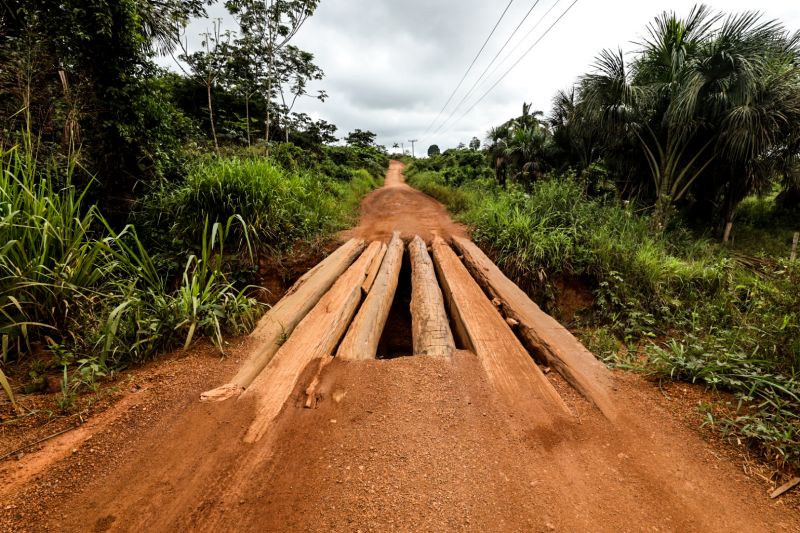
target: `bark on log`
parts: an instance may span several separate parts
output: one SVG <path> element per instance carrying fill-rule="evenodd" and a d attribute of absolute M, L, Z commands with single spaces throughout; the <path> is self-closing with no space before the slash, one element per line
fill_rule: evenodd
<path fill-rule="evenodd" d="M 375 359 L 377 352 L 378 344 L 389 314 L 398 284 L 403 255 L 403 243 L 398 232 L 394 232 L 388 248 L 384 245 L 385 254 L 372 287 L 337 351 L 337 357 L 350 360 Z"/>
<path fill-rule="evenodd" d="M 281 300 L 270 309 L 260 320 L 257 326 L 250 335 L 255 348 L 229 383 L 218 388 L 201 394 L 201 401 L 221 401 L 236 395 L 248 387 L 269 362 L 297 325 L 363 251 L 366 245 L 362 239 L 351 239 L 297 280 Z"/>
<path fill-rule="evenodd" d="M 380 242 L 375 241 L 367 249 L 334 284 L 300 323 L 294 332 L 278 351 L 267 366 L 240 398 L 255 397 L 257 402 L 256 417 L 245 435 L 245 442 L 256 442 L 266 433 L 295 388 L 302 373 L 308 364 L 315 359 L 330 355 L 351 321 L 362 298 L 362 285 L 367 275 L 370 264 L 380 249 Z"/>
<path fill-rule="evenodd" d="M 464 336 L 465 344 L 479 357 L 491 383 L 504 399 L 514 406 L 521 407 L 524 413 L 543 425 L 553 425 L 557 419 L 570 414 L 568 409 L 561 398 L 511 330 L 509 326 L 480 288 L 450 247 L 439 236 L 433 239 L 434 260 L 442 287 L 451 310 L 451 315 L 462 323 L 458 329 Z"/>
<path fill-rule="evenodd" d="M 412 335 L 413 351 L 415 355 L 426 355 L 450 357 L 455 349 L 455 345 L 445 309 L 443 295 L 438 283 L 432 262 L 425 243 L 418 235 L 408 244 L 412 273 L 412 293 L 410 309 L 412 320 Z"/>
<path fill-rule="evenodd" d="M 380 249 L 368 271 L 367 277 L 362 285 L 363 294 L 368 294 L 372 287 L 379 271 L 387 250 L 387 245 L 383 243 Z"/>
<path fill-rule="evenodd" d="M 489 296 L 501 302 L 501 308 L 508 319 L 518 322 L 517 330 L 525 346 L 545 363 L 554 368 L 587 399 L 595 404 L 609 420 L 615 420 L 619 414 L 612 399 L 613 377 L 608 369 L 565 328 L 553 318 L 541 310 L 519 287 L 506 277 L 494 263 L 473 243 L 466 239 L 454 237 L 453 243 L 463 256 L 463 262 L 474 278 Z"/>

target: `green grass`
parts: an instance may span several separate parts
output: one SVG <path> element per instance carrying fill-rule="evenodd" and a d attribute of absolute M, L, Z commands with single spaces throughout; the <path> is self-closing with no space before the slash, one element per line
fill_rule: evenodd
<path fill-rule="evenodd" d="M 223 334 L 239 334 L 252 327 L 261 309 L 255 300 L 229 282 L 224 263 L 223 240 L 242 220 L 233 216 L 227 224 L 200 223 L 199 253 L 184 256 L 183 276 L 175 283 L 161 273 L 131 226 L 118 233 L 111 229 L 95 205 L 86 205 L 86 193 L 71 185 L 71 168 L 39 168 L 31 157 L 14 149 L 0 153 L 0 271 L 0 334 L 4 364 L 27 358 L 40 346 L 52 352 L 54 364 L 72 369 L 84 379 L 105 374 L 111 369 L 141 361 L 205 335 L 223 349 Z"/>
<path fill-rule="evenodd" d="M 556 277 L 581 278 L 593 292 L 595 305 L 581 316 L 582 337 L 607 363 L 668 378 L 702 383 L 710 388 L 732 393 L 736 401 L 726 406 L 716 418 L 709 414 L 709 421 L 737 442 L 747 443 L 779 467 L 800 468 L 800 383 L 800 290 L 800 263 L 789 264 L 785 236 L 780 237 L 780 254 L 772 255 L 768 246 L 757 252 L 765 261 L 743 261 L 736 252 L 679 227 L 664 234 L 653 234 L 649 219 L 613 197 L 591 197 L 586 194 L 583 183 L 571 177 L 552 176 L 525 189 L 513 185 L 505 192 L 486 180 L 467 181 L 460 187 L 447 186 L 445 174 L 422 165 L 408 169 L 409 182 L 446 204 L 459 219 L 473 228 L 473 239 L 494 256 L 499 266 L 547 309 L 558 290 L 552 282 Z M 739 234 L 776 225 L 776 211 L 762 200 L 749 200 L 740 211 Z M 629 354 L 646 353 L 644 361 Z"/>
<path fill-rule="evenodd" d="M 775 201 L 776 193 L 761 197 L 755 196 L 747 197 L 738 207 L 731 237 L 731 249 L 744 254 L 763 257 L 790 258 L 792 239 L 795 232 L 800 232 L 800 213 L 783 211 L 777 208 Z"/>
<path fill-rule="evenodd" d="M 341 182 L 306 170 L 291 171 L 266 158 L 233 156 L 198 161 L 183 182 L 165 183 L 139 201 L 135 219 L 150 244 L 164 251 L 189 250 L 198 242 L 202 228 L 197 221 L 223 222 L 235 215 L 239 215 L 245 224 L 233 228 L 230 238 L 240 251 L 246 246 L 243 236 L 247 234 L 256 253 L 281 252 L 300 240 L 311 240 L 345 227 L 352 221 L 360 198 L 378 184 L 366 170 L 348 170 L 350 179 Z"/>
<path fill-rule="evenodd" d="M 116 231 L 107 222 L 97 206 L 87 203 L 89 189 L 79 190 L 72 185 L 73 166 L 39 166 L 30 152 L 16 148 L 0 152 L 0 313 L 1 365 L 11 365 L 45 351 L 49 363 L 36 362 L 38 373 L 57 370 L 68 374 L 63 391 L 66 405 L 78 386 L 95 387 L 95 381 L 126 365 L 138 363 L 203 337 L 208 338 L 224 353 L 226 337 L 250 331 L 264 308 L 253 298 L 258 288 L 250 285 L 259 254 L 283 252 L 299 241 L 314 241 L 355 221 L 360 198 L 380 183 L 370 170 L 334 164 L 337 178 L 307 169 L 288 170 L 269 159 L 259 156 L 200 158 L 182 181 L 161 184 L 139 201 L 133 224 Z M 370 151 L 354 153 L 339 149 L 335 156 L 367 165 L 373 172 L 381 160 Z M 4 371 L 0 376 L 1 389 L 13 402 L 13 390 Z M 297 157 L 308 153 L 292 150 Z"/>

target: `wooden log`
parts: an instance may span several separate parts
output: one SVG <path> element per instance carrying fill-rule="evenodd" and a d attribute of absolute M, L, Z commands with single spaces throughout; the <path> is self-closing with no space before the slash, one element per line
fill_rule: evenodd
<path fill-rule="evenodd" d="M 412 272 L 412 294 L 410 308 L 412 319 L 412 337 L 413 351 L 415 355 L 425 355 L 450 357 L 455 349 L 454 340 L 445 310 L 443 296 L 437 280 L 433 265 L 425 243 L 418 235 L 408 245 Z"/>
<path fill-rule="evenodd" d="M 229 383 L 210 391 L 201 394 L 201 401 L 221 401 L 236 395 L 249 386 L 257 376 L 266 366 L 297 325 L 363 251 L 365 247 L 364 240 L 352 238 L 296 281 L 281 300 L 270 309 L 260 320 L 257 326 L 250 335 L 255 348 Z"/>
<path fill-rule="evenodd" d="M 380 242 L 375 240 L 347 270 L 298 325 L 294 332 L 280 348 L 266 367 L 239 398 L 256 398 L 256 417 L 245 435 L 245 442 L 256 442 L 266 433 L 295 388 L 304 369 L 315 359 L 330 355 L 351 321 L 362 298 L 362 285 L 367 275 L 370 264 L 380 249 Z"/>
<path fill-rule="evenodd" d="M 569 415 L 569 411 L 560 396 L 521 344 L 501 315 L 494 307 L 450 247 L 439 236 L 433 239 L 434 262 L 453 318 L 462 324 L 456 329 L 465 335 L 464 343 L 479 357 L 491 384 L 510 405 L 519 407 L 528 416 L 542 424 L 552 425 L 558 418 Z"/>
<path fill-rule="evenodd" d="M 500 307 L 507 318 L 518 324 L 516 328 L 525 346 L 548 365 L 554 368 L 587 399 L 595 404 L 608 419 L 615 420 L 618 414 L 616 406 L 612 399 L 613 377 L 610 371 L 565 328 L 553 318 L 541 310 L 519 287 L 506 277 L 494 263 L 472 242 L 454 236 L 453 243 L 462 255 L 464 264 L 489 297 L 500 301 Z"/>
<path fill-rule="evenodd" d="M 356 317 L 353 321 L 337 351 L 337 357 L 352 360 L 374 359 L 377 354 L 378 344 L 389 314 L 398 284 L 403 255 L 403 243 L 399 232 L 395 232 L 388 246 L 382 245 L 386 251 L 373 285 L 368 294 Z"/>
<path fill-rule="evenodd" d="M 387 250 L 387 245 L 382 243 L 382 246 L 369 269 L 367 277 L 362 285 L 362 289 L 365 296 L 371 290 L 380 268 Z"/>
<path fill-rule="evenodd" d="M 800 484 L 800 477 L 795 477 L 790 480 L 770 493 L 770 498 L 774 499 L 780 496 L 791 489 Z"/>

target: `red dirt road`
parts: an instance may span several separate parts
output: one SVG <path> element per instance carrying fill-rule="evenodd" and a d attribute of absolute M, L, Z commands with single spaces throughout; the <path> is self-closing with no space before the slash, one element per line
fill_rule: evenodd
<path fill-rule="evenodd" d="M 767 498 L 765 486 L 750 479 L 665 408 L 660 393 L 636 376 L 616 374 L 616 399 L 624 410 L 625 423 L 615 427 L 553 372 L 547 375 L 566 403 L 573 417 L 560 427 L 531 429 L 527 415 L 497 397 L 475 355 L 462 351 L 450 360 L 419 356 L 367 361 L 333 361 L 323 372 L 320 390 L 324 397 L 315 410 L 301 407 L 302 387 L 298 387 L 269 436 L 252 445 L 242 441 L 253 417 L 253 405 L 245 400 L 203 405 L 197 401 L 199 393 L 224 381 L 249 349 L 245 344 L 225 362 L 201 354 L 187 358 L 186 369 L 156 383 L 68 455 L 11 493 L 0 489 L 0 530 L 5 531 L 483 531 L 799 531 L 799 510 Z M 400 166 L 394 163 L 384 188 L 365 198 L 362 222 L 351 234 L 372 238 L 387 238 L 393 229 L 425 236 L 463 232 L 436 202 L 401 183 Z"/>
<path fill-rule="evenodd" d="M 405 183 L 402 174 L 403 164 L 398 161 L 392 161 L 386 176 L 384 186 L 367 195 L 362 202 L 359 226 L 343 233 L 346 238 L 355 237 L 364 239 L 389 241 L 393 231 L 400 231 L 403 239 L 408 242 L 417 234 L 428 243 L 435 233 L 444 238 L 455 236 L 468 237 L 465 227 L 452 221 L 445 207 L 434 199 L 414 189 Z"/>

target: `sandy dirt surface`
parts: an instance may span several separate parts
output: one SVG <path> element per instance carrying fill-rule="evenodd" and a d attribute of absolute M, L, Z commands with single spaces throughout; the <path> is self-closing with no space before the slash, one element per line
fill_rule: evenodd
<path fill-rule="evenodd" d="M 368 361 L 333 361 L 322 371 L 317 409 L 304 409 L 302 379 L 268 436 L 252 445 L 242 441 L 254 417 L 254 403 L 248 399 L 211 404 L 197 402 L 199 393 L 228 379 L 249 349 L 245 341 L 223 361 L 199 352 L 142 374 L 150 377 L 144 392 L 132 392 L 91 429 L 90 435 L 33 475 L 0 493 L 0 531 L 511 531 L 800 531 L 800 515 L 794 498 L 768 499 L 766 484 L 744 474 L 740 465 L 720 451 L 719 442 L 708 442 L 671 407 L 678 403 L 638 376 L 616 373 L 616 397 L 625 414 L 623 423 L 614 426 L 552 371 L 546 376 L 567 404 L 571 416 L 558 427 L 534 429 L 522 405 L 501 401 L 475 355 L 461 350 L 451 359 L 418 356 Z M 408 232 L 446 235 L 464 231 L 447 218 L 442 206 L 399 183 L 401 166 L 393 165 L 386 187 L 364 200 L 363 224 L 353 233 L 384 239 L 395 228 Z M 387 189 L 410 195 L 418 210 L 413 213 Z M 5 470 L 25 467 L 25 459 L 0 464 Z M 690 412 L 694 399 L 680 404 Z"/>
<path fill-rule="evenodd" d="M 393 231 L 400 231 L 403 239 L 407 242 L 417 235 L 429 242 L 435 233 L 445 238 L 455 235 L 467 237 L 466 227 L 452 221 L 444 206 L 432 198 L 406 184 L 402 176 L 403 164 L 397 160 L 390 163 L 383 187 L 374 191 L 365 197 L 361 206 L 361 217 L 358 226 L 343 233 L 346 238 L 355 237 L 370 240 L 381 240 L 388 242 L 391 238 Z"/>

